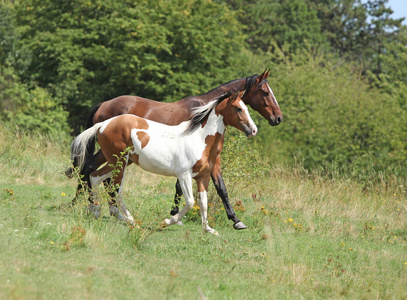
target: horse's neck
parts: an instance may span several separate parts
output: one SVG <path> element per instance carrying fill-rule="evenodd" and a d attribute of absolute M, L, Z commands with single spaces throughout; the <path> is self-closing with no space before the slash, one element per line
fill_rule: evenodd
<path fill-rule="evenodd" d="M 242 78 L 231 81 L 220 86 L 204 94 L 200 95 L 187 97 L 181 100 L 188 101 L 198 100 L 202 103 L 206 104 L 218 97 L 219 97 L 228 92 L 234 92 L 237 90 L 243 90 L 245 86 L 246 82 L 246 77 Z"/>

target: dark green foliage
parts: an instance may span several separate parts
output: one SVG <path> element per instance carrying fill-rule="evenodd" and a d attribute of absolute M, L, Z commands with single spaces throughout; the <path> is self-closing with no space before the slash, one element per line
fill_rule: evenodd
<path fill-rule="evenodd" d="M 270 81 L 271 86 L 278 92 L 277 96 L 281 103 L 284 116 L 284 125 L 273 129 L 260 120 L 259 137 L 260 141 L 255 141 L 263 146 L 265 151 L 271 158 L 287 158 L 296 156 L 307 168 L 313 168 L 319 166 L 330 166 L 351 172 L 372 171 L 387 171 L 390 167 L 393 172 L 406 174 L 405 168 L 407 153 L 405 142 L 407 121 L 405 111 L 399 103 L 406 102 L 398 95 L 389 96 L 380 89 L 369 87 L 367 80 L 361 77 L 359 69 L 332 57 L 320 56 L 309 53 L 304 53 L 286 58 L 285 63 L 278 64 L 278 70 Z"/>
<path fill-rule="evenodd" d="M 316 11 L 308 8 L 305 0 L 293 0 L 289 1 L 281 0 L 254 0 L 250 1 L 236 0 L 227 0 L 226 2 L 235 9 L 239 9 L 241 13 L 239 20 L 248 27 L 244 30 L 248 36 L 248 43 L 252 49 L 256 52 L 260 50 L 266 51 L 276 44 L 280 47 L 288 43 L 291 53 L 303 47 L 307 43 L 314 47 L 323 46 L 327 44 L 324 36 L 321 32 L 320 21 L 317 17 Z"/>
<path fill-rule="evenodd" d="M 18 126 L 20 129 L 38 131 L 42 133 L 56 134 L 59 132 L 70 132 L 67 121 L 68 114 L 58 102 L 46 89 L 39 87 L 29 89 L 26 84 L 21 83 L 18 76 L 15 73 L 13 67 L 4 67 L 0 66 L 0 120 L 4 122 L 10 122 Z"/>
<path fill-rule="evenodd" d="M 84 2 L 79 0 L 66 2 L 46 0 L 22 0 L 16 8 L 19 15 L 18 22 L 21 29 L 23 41 L 31 51 L 32 57 L 28 72 L 22 75 L 24 81 L 49 89 L 52 94 L 63 102 L 70 113 L 70 122 L 74 127 L 83 125 L 90 107 L 95 104 L 123 94 L 133 94 L 159 100 L 176 100 L 194 94 L 205 92 L 216 85 L 222 83 L 225 77 L 230 77 L 238 67 L 240 54 L 243 48 L 243 37 L 241 33 L 241 26 L 237 21 L 234 14 L 226 6 L 203 1 L 103 1 Z"/>
<path fill-rule="evenodd" d="M 398 32 L 402 26 L 402 19 L 395 20 L 390 15 L 394 12 L 386 5 L 389 0 L 371 0 L 367 2 L 367 8 L 371 18 L 371 22 L 368 27 L 369 29 L 369 44 L 365 51 L 370 60 L 369 62 L 370 68 L 375 74 L 381 74 L 383 66 L 382 59 L 383 61 L 382 55 L 387 51 L 386 44 L 397 39 Z"/>
<path fill-rule="evenodd" d="M 367 11 L 365 7 L 361 5 L 361 0 L 307 0 L 309 7 L 316 12 L 321 24 L 321 31 L 326 37 L 333 50 L 342 55 L 345 55 L 357 60 L 361 60 L 361 54 L 367 45 L 368 44 Z"/>

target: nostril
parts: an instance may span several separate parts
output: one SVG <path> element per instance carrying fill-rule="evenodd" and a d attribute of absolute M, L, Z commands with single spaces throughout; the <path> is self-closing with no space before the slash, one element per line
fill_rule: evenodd
<path fill-rule="evenodd" d="M 282 120 L 283 119 L 279 116 L 278 118 L 277 116 L 276 123 L 279 124 L 280 124 Z"/>

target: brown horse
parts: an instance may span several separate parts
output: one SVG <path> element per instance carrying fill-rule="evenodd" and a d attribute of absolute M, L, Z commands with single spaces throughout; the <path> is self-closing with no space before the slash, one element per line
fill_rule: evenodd
<path fill-rule="evenodd" d="M 147 171 L 163 175 L 177 177 L 186 201 L 185 205 L 181 212 L 164 221 L 166 225 L 176 224 L 193 206 L 194 202 L 192 188 L 192 178 L 197 182 L 203 230 L 216 235 L 219 234 L 207 224 L 207 191 L 211 172 L 217 160 L 219 146 L 222 142 L 226 126 L 230 125 L 245 133 L 249 138 L 257 133 L 257 129 L 250 116 L 247 108 L 240 98 L 244 91 L 240 95 L 237 90 L 233 95 L 227 94 L 204 105 L 192 109 L 192 117 L 190 121 L 173 126 L 163 124 L 128 114 L 118 116 L 96 124 L 79 135 L 72 144 L 72 152 L 78 159 L 79 167 L 83 166 L 87 142 L 96 136 L 102 152 L 109 164 L 90 174 L 92 193 L 96 193 L 99 183 L 108 178 L 112 178 L 114 186 L 119 186 L 116 199 L 111 202 L 110 213 L 119 219 L 134 225 L 134 220 L 122 200 L 122 181 L 127 165 L 135 163 Z M 91 207 L 96 217 L 100 217 L 100 206 L 91 203 Z M 124 152 L 126 153 L 120 164 L 116 164 Z M 117 167 L 117 173 L 113 177 L 115 166 Z M 119 208 L 113 204 L 118 203 Z"/>
<path fill-rule="evenodd" d="M 118 115 L 125 114 L 132 114 L 168 125 L 177 125 L 190 118 L 190 109 L 196 107 L 204 105 L 213 99 L 220 96 L 225 93 L 240 90 L 247 90 L 242 98 L 244 103 L 260 113 L 269 123 L 272 126 L 279 125 L 282 120 L 281 110 L 267 81 L 269 75 L 269 71 L 265 71 L 260 75 L 255 75 L 231 81 L 220 86 L 202 95 L 188 97 L 176 102 L 170 103 L 165 103 L 134 96 L 121 96 L 99 104 L 93 108 L 87 123 L 87 129 L 94 124 Z M 234 222 L 234 229 L 243 229 L 247 228 L 245 224 L 238 219 L 229 200 L 227 192 L 222 175 L 221 168 L 220 153 L 223 146 L 223 138 L 219 146 L 217 160 L 211 174 L 212 179 L 216 189 L 223 202 L 228 218 Z M 89 174 L 100 167 L 107 160 L 100 151 L 93 156 L 95 148 L 95 139 L 91 139 L 87 146 L 87 150 L 83 169 L 81 173 L 82 179 L 90 184 L 89 178 Z M 177 180 L 175 199 L 175 205 L 170 213 L 174 215 L 178 212 L 178 202 L 183 193 Z M 73 164 L 76 168 L 79 164 L 74 160 Z M 78 193 L 81 188 L 83 184 L 78 184 Z"/>

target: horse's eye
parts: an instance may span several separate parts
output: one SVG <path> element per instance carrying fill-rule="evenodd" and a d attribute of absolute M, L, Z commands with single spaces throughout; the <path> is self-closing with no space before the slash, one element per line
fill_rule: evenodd
<path fill-rule="evenodd" d="M 269 96 L 269 93 L 264 91 L 263 90 L 263 94 L 265 97 Z"/>

